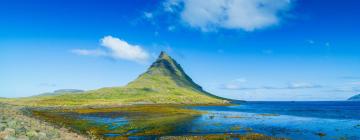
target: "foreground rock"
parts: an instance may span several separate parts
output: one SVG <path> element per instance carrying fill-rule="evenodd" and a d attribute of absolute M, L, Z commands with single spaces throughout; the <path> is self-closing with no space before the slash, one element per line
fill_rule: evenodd
<path fill-rule="evenodd" d="M 59 128 L 52 126 L 47 123 L 38 120 L 24 115 L 21 110 L 21 107 L 4 104 L 0 103 L 0 140 L 84 140 L 89 139 L 84 136 L 71 132 L 67 129 L 63 128 Z"/>

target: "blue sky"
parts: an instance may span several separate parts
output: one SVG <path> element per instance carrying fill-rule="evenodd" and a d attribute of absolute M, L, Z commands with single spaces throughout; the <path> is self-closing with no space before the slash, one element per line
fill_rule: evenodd
<path fill-rule="evenodd" d="M 360 92 L 360 34 L 360 12 L 358 0 L 256 0 L 211 0 L 207 1 L 199 0 L 125 0 L 121 1 L 110 0 L 1 0 L 0 8 L 0 97 L 23 97 L 54 90 L 71 88 L 88 90 L 104 87 L 121 86 L 136 78 L 140 74 L 154 61 L 160 51 L 165 50 L 180 63 L 193 79 L 211 93 L 230 98 L 249 100 L 269 100 L 273 101 L 294 100 L 308 101 L 313 100 L 343 100 Z"/>

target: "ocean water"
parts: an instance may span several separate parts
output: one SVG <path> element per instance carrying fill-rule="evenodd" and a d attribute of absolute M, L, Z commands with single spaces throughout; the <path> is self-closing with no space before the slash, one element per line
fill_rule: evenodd
<path fill-rule="evenodd" d="M 199 132 L 210 133 L 226 133 L 230 132 L 235 133 L 247 133 L 243 130 L 266 134 L 271 136 L 288 138 L 296 140 L 302 140 L 306 139 L 317 140 L 315 139 L 324 140 L 343 140 L 360 140 L 360 102 L 247 102 L 243 104 L 234 106 L 211 106 L 193 107 L 193 109 L 208 111 L 209 113 L 193 120 L 191 124 L 187 126 L 190 130 L 195 129 Z M 238 130 L 230 129 L 235 127 L 246 128 Z M 203 124 L 205 123 L 210 125 L 205 126 Z"/>
<path fill-rule="evenodd" d="M 213 134 L 236 133 L 240 134 L 251 133 L 262 133 L 270 136 L 288 138 L 296 140 L 360 140 L 360 102 L 246 102 L 239 105 L 229 106 L 205 106 L 189 107 L 187 108 L 209 112 L 186 122 L 184 122 L 178 125 L 175 130 L 167 135 L 200 135 Z M 97 123 L 110 124 L 116 127 L 120 127 L 128 122 L 123 117 L 115 118 L 110 118 L 103 115 L 101 116 L 88 116 L 82 116 L 82 119 L 91 120 Z M 140 139 L 155 138 L 159 136 L 131 137 L 133 139 Z M 112 137 L 120 135 L 118 134 L 105 134 L 105 136 Z"/>

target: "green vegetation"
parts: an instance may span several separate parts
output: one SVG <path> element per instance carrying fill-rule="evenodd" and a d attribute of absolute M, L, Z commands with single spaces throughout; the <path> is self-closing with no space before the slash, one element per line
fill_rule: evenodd
<path fill-rule="evenodd" d="M 234 126 L 229 129 L 232 131 L 236 131 L 241 130 L 241 127 L 239 126 Z"/>
<path fill-rule="evenodd" d="M 261 134 L 251 132 L 252 128 L 245 128 L 243 129 L 250 133 L 242 134 L 212 134 L 193 136 L 166 136 L 170 133 L 174 131 L 182 124 L 184 124 L 192 121 L 191 120 L 205 112 L 202 112 L 186 109 L 179 105 L 134 105 L 130 106 L 126 106 L 113 108 L 89 108 L 67 109 L 55 109 L 53 108 L 37 110 L 33 110 L 32 113 L 35 117 L 39 118 L 60 126 L 69 127 L 80 133 L 86 134 L 92 138 L 97 139 L 106 139 L 110 140 L 127 139 L 130 137 L 145 136 L 157 136 L 162 140 L 194 140 L 215 139 L 226 140 L 230 139 L 251 140 L 286 140 L 283 138 L 272 137 Z M 97 115 L 101 116 L 105 115 L 112 118 L 123 117 L 129 122 L 119 127 L 115 127 L 111 124 L 103 124 L 78 118 L 83 115 L 91 115 L 95 116 Z M 241 126 L 234 126 L 229 129 L 235 131 L 241 130 Z M 106 134 L 111 134 L 116 135 L 113 137 L 105 137 Z M 197 131 L 201 133 L 201 130 Z"/>
<path fill-rule="evenodd" d="M 87 134 L 92 137 L 97 138 L 103 138 L 103 134 L 120 134 L 122 135 L 116 138 L 125 138 L 129 136 L 163 135 L 168 133 L 174 130 L 177 125 L 192 119 L 196 116 L 203 114 L 197 111 L 185 109 L 180 106 L 149 105 L 135 105 L 131 106 L 127 106 L 115 108 L 104 108 L 94 109 L 88 108 L 72 109 L 54 110 L 53 108 L 44 110 L 33 110 L 32 113 L 35 117 L 45 120 L 54 124 L 59 125 L 66 127 L 69 127 L 78 132 Z M 78 118 L 77 116 L 88 114 L 97 115 L 103 115 L 107 113 L 110 113 L 110 116 L 114 118 L 119 117 L 123 117 L 130 122 L 120 127 L 115 127 L 104 124 L 100 124 Z"/>
<path fill-rule="evenodd" d="M 0 140 L 29 140 L 27 139 L 33 140 L 37 140 L 64 139 L 83 140 L 88 139 L 87 137 L 73 133 L 68 130 L 64 128 L 54 127 L 46 123 L 27 116 L 23 114 L 22 107 L 4 104 L 0 104 Z"/>
<path fill-rule="evenodd" d="M 137 79 L 131 82 L 126 87 L 117 87 L 105 88 L 73 94 L 69 93 L 62 93 L 61 95 L 47 96 L 41 96 L 26 98 L 7 100 L 7 103 L 13 103 L 22 105 L 39 106 L 74 106 L 111 105 L 117 106 L 121 105 L 138 104 L 228 104 L 228 101 L 222 98 L 213 95 L 203 90 L 200 86 L 193 82 L 191 78 L 187 75 L 185 73 L 179 64 L 169 56 L 163 52 L 162 52 L 159 57 L 151 66 L 148 71 L 139 76 Z"/>

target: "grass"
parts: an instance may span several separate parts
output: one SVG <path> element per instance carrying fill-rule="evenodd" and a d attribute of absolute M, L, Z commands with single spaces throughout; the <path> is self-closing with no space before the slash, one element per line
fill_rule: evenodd
<path fill-rule="evenodd" d="M 140 83 L 132 84 L 126 87 L 122 87 L 104 88 L 98 90 L 88 91 L 83 93 L 73 94 L 66 94 L 57 96 L 35 97 L 30 98 L 8 99 L 9 103 L 13 103 L 21 105 L 40 106 L 77 106 L 100 105 L 118 105 L 145 104 L 226 104 L 227 102 L 223 100 L 218 99 L 199 93 L 190 89 L 178 87 L 173 83 L 171 83 L 171 80 L 166 77 L 157 77 L 150 80 L 151 81 L 141 80 L 140 79 Z M 141 84 L 148 84 L 148 86 L 142 87 Z M 144 88 L 146 87 L 153 87 L 151 88 Z M 168 84 L 161 84 L 166 83 Z"/>
<path fill-rule="evenodd" d="M 135 80 L 131 82 L 126 86 L 122 87 L 116 87 L 104 88 L 73 94 L 75 93 L 64 93 L 60 95 L 48 96 L 39 96 L 26 98 L 22 98 L 6 100 L 9 103 L 20 105 L 33 106 L 96 106 L 100 105 L 115 106 L 139 104 L 227 104 L 230 102 L 225 99 L 213 95 L 203 90 L 200 86 L 193 82 L 191 78 L 187 75 L 178 63 L 165 53 L 161 53 L 159 57 L 146 72 L 142 74 Z"/>

